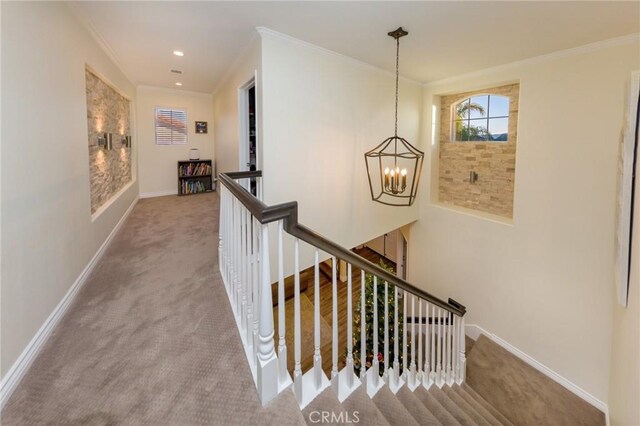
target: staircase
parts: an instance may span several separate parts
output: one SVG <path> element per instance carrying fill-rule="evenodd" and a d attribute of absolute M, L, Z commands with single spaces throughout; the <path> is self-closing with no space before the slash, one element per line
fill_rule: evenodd
<path fill-rule="evenodd" d="M 268 206 L 244 189 L 237 180 L 261 178 L 261 171 L 221 174 L 219 266 L 260 401 L 265 405 L 282 393 L 292 390 L 301 409 L 311 416 L 322 407 L 354 414 L 361 413 L 364 424 L 385 424 L 402 418 L 411 424 L 457 424 L 497 424 L 496 416 L 465 385 L 466 365 L 464 323 L 465 307 L 453 300 L 441 300 L 298 223 L 297 202 Z M 338 280 L 336 265 L 339 259 L 347 265 L 346 300 L 346 353 L 339 353 Z M 313 263 L 313 320 L 303 324 L 300 294 L 301 260 Z M 332 319 L 330 327 L 322 323 L 320 309 L 320 286 L 322 262 L 330 258 L 331 269 L 323 272 L 331 281 Z M 292 340 L 290 323 L 288 341 L 285 317 L 285 297 L 292 292 L 285 287 L 285 275 L 293 275 L 294 320 Z M 332 345 L 330 374 L 323 371 L 322 340 Z M 293 374 L 287 369 L 287 341 L 294 346 Z M 313 365 L 302 368 L 302 350 L 313 354 Z M 358 280 L 353 274 L 359 274 L 360 294 L 354 314 L 354 293 Z M 277 283 L 277 305 L 271 284 Z M 355 357 L 353 342 L 359 340 Z M 276 335 L 274 316 L 278 318 Z"/>
<path fill-rule="evenodd" d="M 386 385 L 372 399 L 362 390 L 356 391 L 341 404 L 333 391 L 327 389 L 313 401 L 302 411 L 307 424 L 339 424 L 358 423 L 366 425 L 445 425 L 481 425 L 485 426 L 512 425 L 512 423 L 470 387 L 464 384 L 449 387 L 427 389 L 420 387 L 413 392 L 406 387 L 401 388 L 395 396 Z"/>

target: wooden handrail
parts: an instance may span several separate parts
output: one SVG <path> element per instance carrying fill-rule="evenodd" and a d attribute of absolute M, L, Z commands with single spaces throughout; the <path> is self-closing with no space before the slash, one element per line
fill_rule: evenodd
<path fill-rule="evenodd" d="M 299 223 L 298 222 L 298 203 L 294 201 L 269 206 L 256 198 L 236 181 L 237 179 L 254 178 L 262 177 L 262 171 L 246 171 L 241 172 L 234 172 L 220 173 L 218 179 L 249 211 L 261 224 L 283 220 L 284 229 L 291 235 L 317 248 L 380 278 L 385 281 L 421 298 L 426 301 L 458 316 L 463 317 L 466 312 L 466 307 L 452 299 L 446 302 L 417 287 L 351 251 L 341 246 Z"/>

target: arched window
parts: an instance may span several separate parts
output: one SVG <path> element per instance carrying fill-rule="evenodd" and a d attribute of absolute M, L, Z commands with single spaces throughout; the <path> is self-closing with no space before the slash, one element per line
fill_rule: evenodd
<path fill-rule="evenodd" d="M 508 139 L 509 105 L 509 97 L 489 94 L 477 95 L 463 100 L 452 106 L 452 140 L 461 142 L 472 141 L 506 142 Z"/>

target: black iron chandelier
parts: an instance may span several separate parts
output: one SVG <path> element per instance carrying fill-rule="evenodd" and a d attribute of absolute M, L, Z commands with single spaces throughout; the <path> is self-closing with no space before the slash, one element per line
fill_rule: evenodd
<path fill-rule="evenodd" d="M 365 154 L 365 159 L 372 199 L 383 204 L 394 206 L 411 206 L 415 200 L 421 173 L 424 153 L 414 147 L 405 139 L 398 136 L 398 98 L 399 76 L 399 39 L 409 33 L 401 27 L 387 34 L 396 40 L 396 75 L 395 108 L 395 129 L 394 136 L 387 138 L 379 145 Z"/>

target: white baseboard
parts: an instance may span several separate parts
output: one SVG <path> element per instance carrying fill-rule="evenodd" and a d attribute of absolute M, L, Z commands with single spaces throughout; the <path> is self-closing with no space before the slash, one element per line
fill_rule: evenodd
<path fill-rule="evenodd" d="M 167 190 L 151 192 L 140 193 L 139 198 L 141 199 L 158 197 L 172 195 L 177 195 L 177 189 L 173 189 L 171 190 Z"/>
<path fill-rule="evenodd" d="M 59 303 L 40 328 L 0 382 L 0 409 L 1 411 L 13 392 L 17 387 L 41 349 L 55 328 L 66 312 L 80 289 L 82 288 L 90 274 L 105 252 L 107 248 L 137 203 L 138 199 L 136 197 L 114 228 Z"/>
<path fill-rule="evenodd" d="M 579 397 L 605 413 L 607 424 L 609 424 L 608 405 L 591 394 L 527 354 L 499 337 L 475 324 L 467 324 L 465 327 L 465 334 L 469 337 L 475 340 L 482 334 L 484 335 L 529 365 L 564 387 Z"/>

